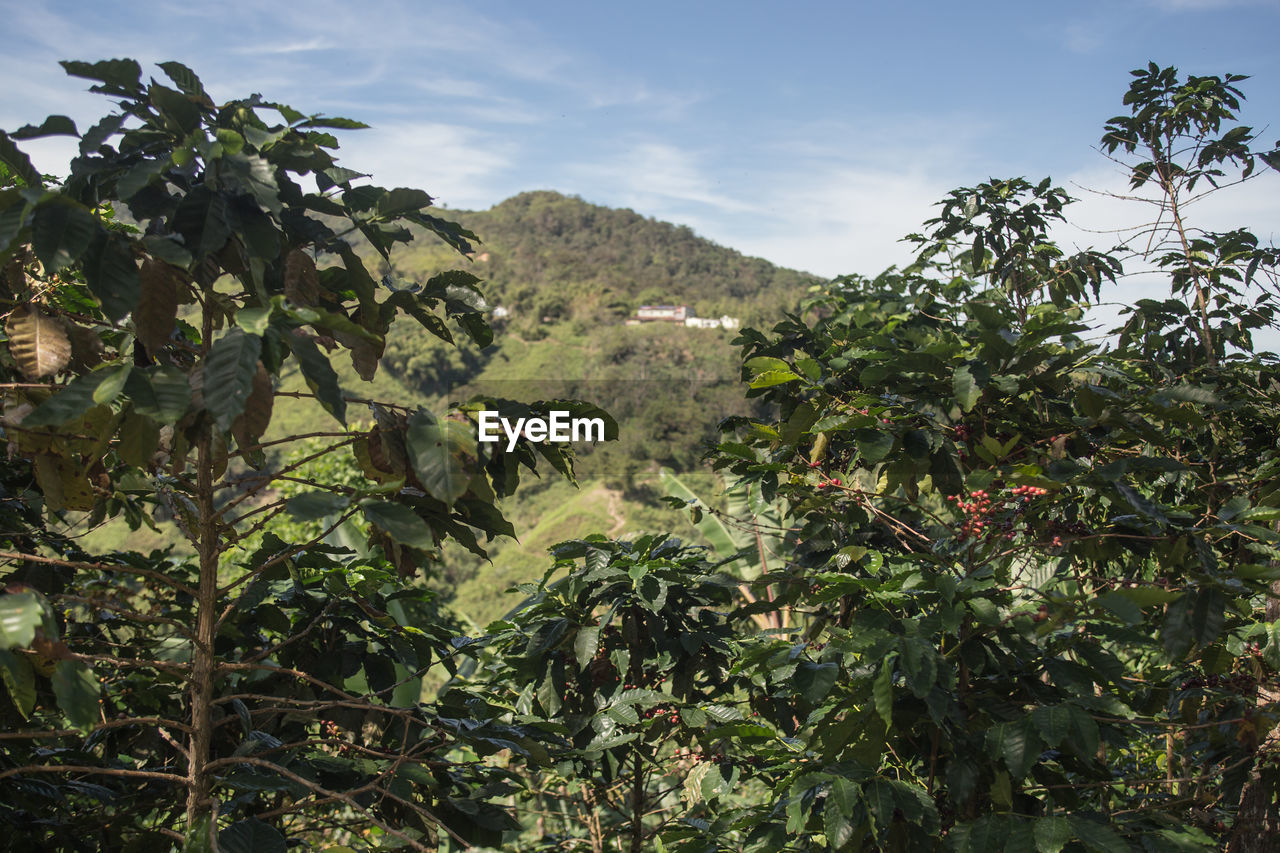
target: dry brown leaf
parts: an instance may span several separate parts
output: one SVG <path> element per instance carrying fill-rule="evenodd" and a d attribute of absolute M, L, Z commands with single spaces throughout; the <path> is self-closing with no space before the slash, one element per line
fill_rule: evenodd
<path fill-rule="evenodd" d="M 246 400 L 244 412 L 234 420 L 231 428 L 239 449 L 243 450 L 257 444 L 269 426 L 272 415 L 274 398 L 274 390 L 271 375 L 259 360 L 250 392 Z"/>
<path fill-rule="evenodd" d="M 167 346 L 175 327 L 178 304 L 178 288 L 182 275 L 180 271 L 165 262 L 150 258 L 143 262 L 140 273 L 140 296 L 138 305 L 133 314 L 133 321 L 137 337 L 151 356 Z"/>
<path fill-rule="evenodd" d="M 47 314 L 40 307 L 23 305 L 16 308 L 10 315 L 6 325 L 11 354 L 26 377 L 33 380 L 56 374 L 67 366 L 71 357 L 71 345 L 64 326 L 59 319 Z"/>
<path fill-rule="evenodd" d="M 301 250 L 294 248 L 286 257 L 284 265 L 284 294 L 290 301 L 302 306 L 315 306 L 319 300 L 319 286 L 317 270 L 311 257 Z"/>

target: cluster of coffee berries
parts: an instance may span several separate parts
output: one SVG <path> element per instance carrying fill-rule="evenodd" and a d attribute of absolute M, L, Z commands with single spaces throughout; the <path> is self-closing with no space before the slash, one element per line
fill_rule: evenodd
<path fill-rule="evenodd" d="M 953 432 L 956 439 L 962 441 L 968 441 L 972 435 L 971 428 L 964 424 L 959 424 L 953 428 Z"/>
<path fill-rule="evenodd" d="M 949 497 L 965 515 L 965 519 L 961 526 L 960 533 L 961 539 L 982 535 L 990 523 L 989 519 L 994 510 L 991 498 L 985 490 L 974 490 L 969 493 L 967 501 L 965 496 L 959 494 Z"/>
<path fill-rule="evenodd" d="M 622 685 L 624 689 L 658 688 L 666 683 L 666 678 L 661 672 L 655 671 L 647 671 L 640 674 L 637 683 L 627 682 Z"/>
<path fill-rule="evenodd" d="M 1001 536 L 1008 540 L 1013 540 L 1019 531 L 1015 530 L 1015 518 L 1026 510 L 1032 499 L 1048 495 L 1048 490 L 1039 486 L 1021 485 L 1009 490 L 1007 496 L 995 496 L 983 489 L 974 490 L 966 494 L 953 495 L 948 498 L 965 514 L 958 537 L 961 541 L 971 538 Z M 1005 484 L 1003 480 L 997 480 L 991 485 L 994 490 L 1001 491 Z M 1052 545 L 1058 548 L 1063 544 L 1062 538 L 1055 536 Z M 995 520 L 994 516 L 1001 511 L 1007 514 L 1000 520 Z M 1023 528 L 1021 533 L 1030 533 L 1029 529 Z"/>
<path fill-rule="evenodd" d="M 829 487 L 838 487 L 842 485 L 841 479 L 837 478 L 831 478 L 833 479 L 821 481 L 817 484 L 816 488 L 821 489 Z"/>
<path fill-rule="evenodd" d="M 680 717 L 677 709 L 672 706 L 663 706 L 661 705 L 643 712 L 643 719 L 655 719 L 660 721 L 665 720 L 672 725 L 680 725 Z"/>
<path fill-rule="evenodd" d="M 1223 675 L 1213 674 L 1201 677 L 1199 676 L 1183 681 L 1180 686 L 1180 690 L 1186 690 L 1206 688 L 1215 689 L 1224 689 L 1239 693 L 1250 693 L 1254 691 L 1257 685 L 1257 680 L 1251 675 L 1244 673 L 1238 673 L 1231 675 Z"/>

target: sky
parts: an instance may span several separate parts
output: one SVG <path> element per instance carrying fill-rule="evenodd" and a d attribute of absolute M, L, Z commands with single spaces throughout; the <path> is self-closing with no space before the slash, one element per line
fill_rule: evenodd
<path fill-rule="evenodd" d="M 1152 60 L 1194 74 L 1248 73 L 1243 121 L 1263 130 L 1265 144 L 1280 138 L 1280 0 L 1146 0 L 974 2 L 697 2 L 427 2 L 407 0 L 188 3 L 147 0 L 120 3 L 0 0 L 7 36 L 0 58 L 0 128 L 12 130 L 52 113 L 69 114 L 83 130 L 111 106 L 82 79 L 66 77 L 57 60 L 133 57 L 160 80 L 156 62 L 177 59 L 197 72 L 216 101 L 258 93 L 303 111 L 359 118 L 373 128 L 341 133 L 341 163 L 372 175 L 381 186 L 421 186 L 449 208 L 482 209 L 525 190 L 550 189 L 688 226 L 721 245 L 822 276 L 872 274 L 911 257 L 900 237 L 918 229 L 947 191 L 995 177 L 1051 178 L 1081 199 L 1058 236 L 1067 244 L 1107 247 L 1116 241 L 1106 230 L 1144 221 L 1147 211 L 1105 195 L 1125 189 L 1119 169 L 1096 150 L 1105 120 L 1119 111 L 1131 70 Z M 1192 221 L 1218 230 L 1247 224 L 1265 241 L 1280 238 L 1280 173 L 1266 171 L 1258 179 L 1197 205 Z M 63 174 L 74 144 L 65 140 L 23 143 L 42 171 Z M 1136 279 L 1124 299 L 1146 286 Z"/>

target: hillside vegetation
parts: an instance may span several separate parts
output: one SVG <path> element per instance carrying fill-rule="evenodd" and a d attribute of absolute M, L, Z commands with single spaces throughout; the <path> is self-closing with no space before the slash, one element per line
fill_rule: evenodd
<path fill-rule="evenodd" d="M 495 341 L 483 350 L 468 341 L 454 347 L 402 324 L 391 332 L 382 366 L 414 403 L 427 399 L 435 408 L 479 395 L 522 400 L 581 399 L 601 405 L 619 424 L 619 441 L 577 448 L 579 487 L 549 479 L 535 497 L 524 491 L 519 507 L 506 508 L 520 536 L 519 543 L 498 543 L 490 566 L 463 552 L 450 559 L 450 591 L 459 610 L 482 626 L 518 602 L 494 592 L 541 575 L 548 545 L 598 529 L 616 534 L 672 529 L 694 542 L 699 538 L 683 515 L 660 505 L 659 467 L 694 475 L 689 481 L 709 496 L 717 486 L 712 475 L 700 472 L 702 455 L 720 417 L 748 413 L 733 330 L 688 328 L 670 323 L 625 326 L 625 320 L 643 304 L 685 304 L 701 316 L 733 316 L 748 324 L 770 326 L 796 305 L 815 278 L 717 245 L 689 229 L 549 191 L 524 192 L 486 211 L 450 211 L 450 216 L 482 238 L 471 265 L 491 306 L 505 307 L 508 317 L 494 319 Z M 424 239 L 398 248 L 384 272 L 399 280 L 421 281 L 456 265 L 457 255 Z"/>
<path fill-rule="evenodd" d="M 343 389 L 376 399 L 437 409 L 478 396 L 523 400 L 578 399 L 600 404 L 619 424 L 618 441 L 576 447 L 578 486 L 553 477 L 534 481 L 517 504 L 504 507 L 520 538 L 492 542 L 490 564 L 461 549 L 447 554 L 440 590 L 480 628 L 520 601 L 499 592 L 542 574 L 549 545 L 601 529 L 617 535 L 670 530 L 691 541 L 701 541 L 683 514 L 660 504 L 659 467 L 674 469 L 706 497 L 715 494 L 717 482 L 700 461 L 721 417 L 748 412 L 733 331 L 656 323 L 630 327 L 624 322 L 641 304 L 688 304 L 701 316 L 733 315 L 747 324 L 769 327 L 798 302 L 814 278 L 712 243 L 683 227 L 547 191 L 522 193 L 486 211 L 448 213 L 483 240 L 470 265 L 490 306 L 507 308 L 507 319 L 490 317 L 496 335 L 484 349 L 465 339 L 452 346 L 403 320 L 391 328 L 381 369 L 371 385 L 361 382 L 347 357 L 333 359 Z M 457 253 L 426 238 L 398 248 L 380 271 L 406 285 L 458 266 Z M 159 534 L 111 523 L 88 537 L 93 548 L 182 546 L 176 528 L 162 524 Z M 304 435 L 317 428 L 305 401 L 280 396 L 268 439 Z M 307 387 L 296 370 L 286 369 L 280 378 L 283 392 L 305 392 Z M 366 245 L 360 253 L 371 265 L 377 254 Z"/>

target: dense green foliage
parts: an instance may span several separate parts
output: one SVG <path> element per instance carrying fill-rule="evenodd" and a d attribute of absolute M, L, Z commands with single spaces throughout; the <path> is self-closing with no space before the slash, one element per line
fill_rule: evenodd
<path fill-rule="evenodd" d="M 666 287 L 792 287 L 787 275 L 738 258 L 718 284 L 699 274 L 720 255 L 687 234 L 549 193 L 530 193 L 456 225 L 430 216 L 425 193 L 365 186 L 332 162 L 327 126 L 353 126 L 253 100 L 215 105 L 184 66 L 160 66 L 180 90 L 143 83 L 133 62 L 68 63 L 136 119 L 109 118 L 86 135 L 69 179 L 47 189 L 12 140 L 76 129 L 59 116 L 0 139 L 0 158 L 14 173 L 0 193 L 8 307 L 4 431 L 12 452 L 0 470 L 6 591 L 0 598 L 3 843 L 20 847 L 271 850 L 295 847 L 627 851 L 1058 851 L 1271 850 L 1280 826 L 1280 359 L 1254 350 L 1252 332 L 1276 328 L 1279 253 L 1247 230 L 1200 232 L 1184 216 L 1197 195 L 1279 163 L 1237 119 L 1240 77 L 1186 77 L 1154 65 L 1139 71 L 1101 142 L 1159 202 L 1160 216 L 1132 237 L 1169 279 L 1169 298 L 1137 300 L 1110 337 L 1090 325 L 1090 310 L 1134 257 L 1125 250 L 1065 252 L 1049 236 L 1072 200 L 1050 181 L 994 180 L 952 192 L 915 240 L 920 254 L 909 268 L 821 285 L 769 330 L 742 330 L 739 399 L 725 397 L 721 332 L 615 325 L 635 301 L 691 302 L 710 314 L 718 296 Z M 642 496 L 632 465 L 690 461 L 691 440 L 724 414 L 709 460 L 732 487 L 709 503 L 705 478 L 663 478 L 711 548 L 690 548 L 663 533 L 619 541 L 613 493 L 591 485 L 578 508 L 608 529 L 553 546 L 551 566 L 477 636 L 447 609 L 442 589 L 519 578 L 482 537 L 509 536 L 520 503 L 554 530 L 575 508 L 549 486 L 512 493 L 539 459 L 572 478 L 569 456 L 525 439 L 509 454 L 474 441 L 479 406 L 526 413 L 569 389 L 615 408 L 641 450 L 599 450 L 582 460 Z M 347 352 L 354 373 L 371 380 L 382 360 L 450 399 L 487 394 L 446 414 L 374 404 L 370 425 L 346 420 L 349 399 L 323 349 Z M 140 524 L 169 515 L 189 539 L 190 552 L 92 554 L 63 531 L 71 511 Z M 467 253 L 485 227 L 494 296 L 517 311 L 493 347 L 475 275 L 439 270 L 435 255 L 390 252 L 413 235 L 406 222 Z M 274 400 L 296 392 L 342 422 L 287 455 L 266 454 Z M 393 332 L 395 314 L 405 313 L 443 343 Z M 384 264 L 381 286 L 334 223 Z M 460 570 L 455 551 L 498 556 L 494 568 Z M 626 289 L 648 267 L 667 271 L 649 293 Z M 290 175 L 313 174 L 321 192 L 305 193 Z M 608 261 L 588 271 L 582 251 Z M 311 392 L 281 390 L 299 376 Z"/>
<path fill-rule="evenodd" d="M 339 830 L 352 841 L 390 839 L 424 850 L 438 832 L 455 837 L 492 837 L 490 773 L 449 757 L 473 731 L 449 732 L 418 699 L 421 680 L 433 666 L 454 670 L 459 629 L 415 578 L 449 541 L 483 556 L 481 538 L 514 532 L 496 505 L 541 458 L 569 476 L 569 459 L 561 449 L 522 441 L 512 453 L 488 453 L 477 446 L 470 408 L 439 417 L 425 409 L 371 404 L 372 423 L 357 429 L 328 351 L 339 351 L 365 381 L 374 377 L 392 321 L 401 313 L 443 341 L 457 333 L 485 346 L 491 337 L 474 275 L 448 271 L 419 284 L 375 279 L 343 234 L 357 234 L 383 256 L 416 225 L 466 253 L 473 235 L 428 211 L 432 199 L 420 190 L 351 184 L 360 174 L 336 165 L 329 130 L 363 127 L 349 119 L 308 116 L 258 96 L 216 104 L 193 73 L 177 62 L 160 66 L 176 89 L 143 78 L 136 62 L 64 63 L 120 107 L 82 135 L 64 116 L 1 137 L 0 261 L 7 312 L 4 371 L 8 535 L 0 643 L 7 748 L 0 762 L 4 843 L 14 848 L 157 849 L 176 839 L 189 850 L 283 848 L 286 833 L 308 844 Z M 171 518 L 188 544 L 181 558 L 168 552 L 88 554 L 61 532 L 71 513 L 87 513 L 93 523 L 118 516 L 133 526 Z M 326 441 L 308 457 L 281 465 L 268 436 L 276 399 L 289 394 L 311 405 L 309 435 Z M 46 183 L 14 142 L 53 134 L 78 136 L 81 149 L 65 181 Z M 348 455 L 355 477 L 312 482 L 296 475 L 308 458 Z M 295 370 L 309 391 L 283 392 L 276 383 Z M 489 401 L 511 416 L 535 411 L 520 403 Z M 290 496 L 283 483 L 310 487 Z M 365 522 L 354 538 L 348 519 Z"/>

